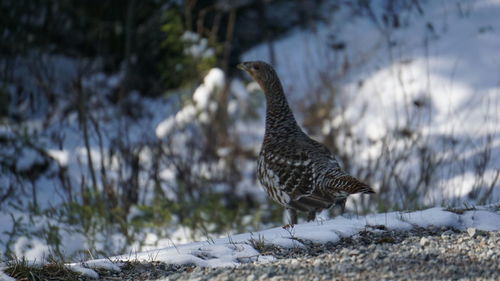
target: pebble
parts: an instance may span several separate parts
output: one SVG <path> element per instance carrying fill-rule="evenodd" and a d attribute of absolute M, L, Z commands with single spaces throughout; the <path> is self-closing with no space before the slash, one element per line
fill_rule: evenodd
<path fill-rule="evenodd" d="M 470 237 L 474 238 L 476 236 L 477 232 L 476 228 L 473 228 L 471 227 L 467 229 L 467 231 Z"/>
<path fill-rule="evenodd" d="M 430 244 L 430 240 L 426 237 L 422 237 L 420 240 L 420 242 L 419 242 L 421 246 L 426 246 Z"/>

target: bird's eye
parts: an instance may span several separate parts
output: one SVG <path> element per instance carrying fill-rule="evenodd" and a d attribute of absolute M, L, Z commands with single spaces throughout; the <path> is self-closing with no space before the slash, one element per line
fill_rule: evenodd
<path fill-rule="evenodd" d="M 259 66 L 253 66 L 254 71 L 255 70 L 259 70 Z"/>

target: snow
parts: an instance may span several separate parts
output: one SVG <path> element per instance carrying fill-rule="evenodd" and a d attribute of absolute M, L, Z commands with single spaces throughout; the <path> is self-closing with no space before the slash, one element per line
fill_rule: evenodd
<path fill-rule="evenodd" d="M 410 230 L 415 227 L 451 227 L 463 231 L 472 228 L 487 231 L 500 231 L 500 212 L 496 204 L 488 206 L 478 206 L 472 209 L 454 212 L 438 207 L 416 212 L 394 212 L 355 217 L 348 217 L 340 216 L 334 219 L 325 221 L 319 220 L 313 222 L 298 224 L 292 227 L 278 227 L 252 233 L 245 233 L 203 242 L 197 242 L 181 245 L 177 245 L 124 255 L 81 263 L 71 264 L 81 272 L 81 268 L 97 268 L 101 267 L 119 270 L 118 266 L 112 267 L 110 261 L 118 263 L 125 261 L 140 261 L 147 262 L 156 261 L 180 265 L 192 264 L 203 267 L 232 267 L 251 262 L 263 263 L 275 260 L 272 256 L 261 255 L 257 250 L 252 247 L 252 241 L 286 248 L 305 247 L 300 241 L 307 241 L 319 244 L 323 244 L 329 242 L 336 243 L 342 238 L 354 236 L 361 231 L 379 231 L 375 228 L 382 226 L 389 230 Z"/>
<path fill-rule="evenodd" d="M 202 123 L 206 123 L 210 120 L 209 113 L 213 113 L 217 108 L 217 103 L 213 100 L 215 95 L 222 90 L 225 84 L 225 74 L 220 68 L 212 68 L 205 77 L 203 83 L 197 87 L 193 94 L 193 100 L 194 104 L 188 104 L 179 110 L 176 114 L 165 119 L 158 124 L 155 131 L 157 137 L 161 139 L 166 137 L 177 129 L 182 129 L 189 124 L 199 120 Z"/>
<path fill-rule="evenodd" d="M 201 38 L 196 32 L 187 31 L 181 36 L 181 40 L 188 44 L 188 47 L 184 50 L 186 54 L 196 58 L 206 58 L 214 56 L 215 52 L 213 49 L 208 46 L 208 40 L 205 38 Z"/>
<path fill-rule="evenodd" d="M 17 280 L 9 276 L 2 271 L 2 268 L 0 268 L 0 281 L 15 281 Z"/>
<path fill-rule="evenodd" d="M 60 166 L 66 167 L 68 165 L 69 161 L 69 152 L 65 150 L 48 149 L 47 153 L 58 162 Z"/>
<path fill-rule="evenodd" d="M 189 105 L 185 107 L 180 111 L 176 114 L 176 123 L 181 127 L 185 126 L 186 124 L 192 122 L 196 114 L 196 110 L 194 106 L 190 105 Z"/>
<path fill-rule="evenodd" d="M 199 111 L 207 111 L 205 110 L 215 111 L 214 105 L 210 102 L 213 95 L 220 91 L 224 87 L 225 83 L 225 74 L 221 69 L 217 68 L 212 68 L 204 78 L 204 83 L 198 87 L 195 91 L 193 95 L 193 101 L 195 102 L 196 106 Z"/>
<path fill-rule="evenodd" d="M 167 136 L 175 129 L 181 129 L 188 124 L 194 121 L 196 117 L 197 109 L 193 105 L 189 104 L 183 108 L 179 111 L 178 111 L 174 117 L 170 117 L 164 120 L 157 125 L 156 130 L 156 134 L 158 138 L 163 138 Z"/>
<path fill-rule="evenodd" d="M 39 239 L 35 238 L 30 238 L 22 236 L 15 242 L 13 249 L 16 256 L 22 256 L 31 261 L 43 262 L 43 258 L 48 256 L 50 252 L 50 247 L 45 243 Z"/>
<path fill-rule="evenodd" d="M 480 230 L 491 231 L 496 231 L 500 229 L 500 216 L 489 216 L 488 212 L 484 210 L 477 210 L 475 211 L 471 211 L 466 213 L 460 218 L 463 222 L 464 226 L 469 227 L 475 228 Z"/>
<path fill-rule="evenodd" d="M 160 122 L 157 126 L 155 132 L 157 137 L 159 138 L 163 138 L 169 134 L 175 127 L 175 117 L 170 117 Z"/>
<path fill-rule="evenodd" d="M 68 265 L 68 269 L 72 270 L 77 273 L 79 273 L 83 275 L 92 278 L 97 279 L 99 278 L 99 274 L 95 271 L 94 270 L 89 268 L 85 268 L 84 266 L 78 265 Z"/>
<path fill-rule="evenodd" d="M 71 256 L 88 247 L 86 241 L 86 237 L 81 233 L 76 231 L 74 227 L 63 225 L 55 219 L 50 219 L 40 216 L 35 216 L 29 217 L 27 214 L 19 213 L 11 213 L 10 216 L 0 213 L 0 229 L 2 230 L 0 238 L 3 240 L 7 240 L 9 232 L 13 232 L 16 226 L 19 227 L 20 223 L 24 221 L 31 222 L 31 226 L 34 232 L 42 234 L 40 238 L 32 235 L 20 234 L 16 239 L 12 241 L 13 244 L 11 248 L 13 254 L 18 257 L 23 257 L 30 262 L 43 263 L 54 252 L 45 240 L 46 236 L 55 235 L 56 229 L 62 246 L 61 253 L 68 256 Z"/>
<path fill-rule="evenodd" d="M 212 68 L 205 77 L 204 80 L 204 84 L 208 89 L 210 91 L 214 91 L 218 89 L 222 89 L 224 87 L 225 83 L 225 75 L 223 71 L 219 68 Z"/>
<path fill-rule="evenodd" d="M 197 106 L 199 110 L 203 110 L 207 108 L 210 100 L 210 98 L 212 91 L 209 90 L 208 86 L 202 85 L 201 86 L 197 88 L 193 95 L 193 99 Z"/>
<path fill-rule="evenodd" d="M 82 263 L 85 267 L 90 268 L 98 268 L 107 270 L 112 271 L 119 272 L 121 264 L 119 263 L 115 263 L 109 260 L 105 259 L 100 259 L 102 260 L 97 260 L 89 261 Z M 73 266 L 75 264 L 69 264 L 69 266 Z"/>

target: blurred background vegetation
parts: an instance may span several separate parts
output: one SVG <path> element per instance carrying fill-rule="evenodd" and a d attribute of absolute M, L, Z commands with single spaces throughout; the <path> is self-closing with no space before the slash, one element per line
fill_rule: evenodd
<path fill-rule="evenodd" d="M 308 5 L 316 5 L 322 1 L 249 1 L 245 0 L 233 1 L 200 1 L 196 0 L 178 1 L 159 0 L 145 1 L 51 1 L 47 0 L 35 1 L 17 1 L 6 0 L 1 3 L 2 16 L 0 23 L 3 31 L 0 45 L 1 55 L 5 58 L 12 58 L 36 51 L 63 55 L 80 59 L 86 58 L 99 59 L 102 69 L 108 72 L 113 72 L 123 68 L 127 71 L 127 88 L 139 90 L 141 94 L 155 96 L 163 94 L 165 90 L 194 86 L 211 67 L 218 66 L 230 73 L 242 52 L 264 41 L 276 38 L 294 26 L 307 24 L 314 19 L 314 10 L 302 9 Z M 198 58 L 190 56 L 184 51 L 195 42 L 180 39 L 188 31 L 197 34 L 206 46 L 215 50 L 207 56 Z M 273 10 L 281 11 L 277 15 Z M 285 13 L 287 17 L 278 17 Z"/>
<path fill-rule="evenodd" d="M 0 2 L 0 67 L 0 122 L 5 128 L 0 137 L 0 160 L 2 179 L 0 202 L 5 213 L 11 213 L 12 226 L 4 243 L 6 256 L 15 254 L 13 247 L 19 237 L 39 237 L 52 247 L 53 254 L 65 259 L 64 249 L 59 248 L 66 232 L 79 231 L 87 238 L 88 248 L 103 254 L 111 249 L 94 244 L 102 234 L 121 233 L 127 242 L 113 252 L 126 249 L 130 243 L 141 241 L 145 227 L 165 236 L 165 227 L 183 225 L 193 230 L 191 238 L 219 233 L 260 229 L 262 223 L 281 221 L 281 209 L 273 204 L 261 206 L 262 202 L 247 194 L 235 194 L 228 186 L 241 180 L 243 176 L 238 163 L 240 157 L 254 162 L 257 152 L 239 147 L 237 137 L 229 132 L 231 126 L 227 109 L 229 90 L 224 88 L 216 98 L 219 106 L 211 118 L 212 125 L 186 129 L 192 138 L 183 144 L 192 155 L 186 156 L 168 148 L 170 140 L 147 138 L 139 142 L 126 140 L 130 134 L 136 134 L 126 125 L 138 123 L 150 113 L 138 99 L 164 99 L 174 110 L 160 115 L 167 116 L 186 103 L 192 103 L 192 95 L 210 69 L 217 67 L 223 70 L 228 82 L 233 78 L 241 52 L 264 42 L 270 42 L 296 26 L 306 27 L 318 17 L 313 9 L 323 1 L 272 1 L 252 0 L 230 1 L 217 0 L 81 1 L 64 0 L 18 1 L 6 0 Z M 79 176 L 50 152 L 55 146 L 64 151 L 72 137 L 84 149 Z M 222 158 L 225 162 L 225 170 L 209 178 L 193 171 L 193 162 L 215 164 Z M 165 186 L 160 175 L 162 166 L 175 165 L 175 187 Z M 33 217 L 45 217 L 54 221 L 32 229 L 28 226 Z M 65 198 L 62 203 L 43 202 L 49 193 L 55 191 Z M 144 164 L 140 154 L 145 151 L 155 158 Z M 217 150 L 222 147 L 231 147 L 229 154 L 221 157 Z M 25 165 L 19 164 L 25 156 L 33 158 Z M 249 112 L 247 118 L 255 118 L 256 112 Z M 165 188 L 175 196 L 165 194 Z M 110 119 L 119 120 L 111 124 Z"/>

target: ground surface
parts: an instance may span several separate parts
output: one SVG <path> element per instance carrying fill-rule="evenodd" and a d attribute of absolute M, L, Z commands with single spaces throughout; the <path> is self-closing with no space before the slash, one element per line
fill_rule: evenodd
<path fill-rule="evenodd" d="M 494 280 L 500 276 L 500 231 L 485 232 L 470 228 L 465 232 L 459 232 L 449 228 L 417 228 L 410 231 L 391 231 L 380 225 L 380 229 L 374 228 L 363 231 L 351 238 L 345 238 L 339 243 L 328 243 L 321 245 L 311 244 L 304 241 L 307 247 L 287 249 L 263 246 L 259 249 L 261 254 L 272 255 L 278 259 L 274 262 L 257 264 L 253 263 L 231 268 L 206 268 L 190 266 L 177 266 L 160 263 L 131 263 L 122 268 L 122 272 L 112 273 L 101 271 L 102 280 L 268 280 L 432 280 Z"/>

